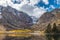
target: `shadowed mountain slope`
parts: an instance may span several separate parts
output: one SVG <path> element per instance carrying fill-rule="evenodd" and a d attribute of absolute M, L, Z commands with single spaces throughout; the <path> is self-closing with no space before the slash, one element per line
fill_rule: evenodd
<path fill-rule="evenodd" d="M 8 29 L 6 30 L 17 29 L 30 29 L 31 27 L 29 26 L 32 26 L 33 22 L 31 17 L 25 13 L 21 11 L 17 11 L 17 10 L 12 8 L 8 6 L 9 7 L 3 7 L 1 12 L 2 14 L 1 13 L 2 17 L 2 20 L 1 18 L 2 24 Z"/>

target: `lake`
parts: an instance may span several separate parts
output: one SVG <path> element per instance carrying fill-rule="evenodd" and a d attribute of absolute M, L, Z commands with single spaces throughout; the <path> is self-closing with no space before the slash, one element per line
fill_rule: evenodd
<path fill-rule="evenodd" d="M 60 35 L 37 35 L 25 34 L 0 34 L 0 40 L 60 40 Z"/>

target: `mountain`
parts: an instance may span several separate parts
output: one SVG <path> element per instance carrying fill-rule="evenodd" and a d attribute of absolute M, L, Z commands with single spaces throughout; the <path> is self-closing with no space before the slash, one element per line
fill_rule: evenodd
<path fill-rule="evenodd" d="M 30 16 L 25 13 L 21 11 L 15 10 L 17 9 L 12 8 L 9 6 L 5 7 L 3 7 L 1 12 L 2 14 L 1 13 L 2 17 L 1 21 L 3 25 L 4 25 L 7 30 L 16 29 L 30 29 L 32 27 L 29 27 L 33 25 L 33 23 L 32 18 Z"/>
<path fill-rule="evenodd" d="M 52 26 L 53 23 L 57 23 L 55 24 L 58 25 L 60 24 L 60 9 L 54 9 L 53 11 L 44 13 L 39 19 L 37 23 L 38 24 L 33 25 L 32 28 L 32 29 L 37 30 L 45 30 L 47 25 L 50 23 Z M 58 26 L 58 28 L 59 28 L 59 27 Z"/>

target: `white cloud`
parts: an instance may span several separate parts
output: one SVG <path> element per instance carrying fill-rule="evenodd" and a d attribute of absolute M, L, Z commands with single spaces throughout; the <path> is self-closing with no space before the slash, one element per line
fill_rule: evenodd
<path fill-rule="evenodd" d="M 41 0 L 30 0 L 30 5 L 35 5 L 36 4 Z"/>
<path fill-rule="evenodd" d="M 18 2 L 16 3 L 19 4 L 20 3 L 24 0 L 10 0 L 14 3 Z"/>
<path fill-rule="evenodd" d="M 58 5 L 59 3 L 60 5 L 60 0 L 56 0 Z"/>
<path fill-rule="evenodd" d="M 49 6 L 53 9 L 54 9 L 56 8 L 52 5 Z"/>
<path fill-rule="evenodd" d="M 42 7 L 38 8 L 37 6 L 33 11 L 32 17 L 33 19 L 33 23 L 37 23 L 35 22 L 47 11 Z"/>
<path fill-rule="evenodd" d="M 38 8 L 37 6 L 33 6 L 26 4 L 27 5 L 23 5 L 21 8 L 21 11 L 23 11 L 27 13 L 28 15 L 38 18 L 47 11 L 43 8 L 45 7 L 42 7 Z"/>
<path fill-rule="evenodd" d="M 26 12 L 29 16 L 30 14 L 30 17 L 33 12 L 34 8 L 35 7 L 27 4 L 25 6 L 24 4 L 21 8 L 21 11 Z"/>
<path fill-rule="evenodd" d="M 43 7 L 38 8 L 38 7 L 34 9 L 34 13 L 33 16 L 37 17 L 35 18 L 40 18 L 40 16 L 44 14 L 46 11 Z"/>
<path fill-rule="evenodd" d="M 0 5 L 7 7 L 5 6 L 7 6 L 6 1 L 7 0 L 0 0 Z"/>
<path fill-rule="evenodd" d="M 48 0 L 44 0 L 42 1 L 46 4 L 49 4 Z"/>
<path fill-rule="evenodd" d="M 49 12 L 56 8 L 54 5 L 50 5 L 49 7 L 45 8 L 47 12 L 48 11 Z"/>
<path fill-rule="evenodd" d="M 10 0 L 0 0 L 0 5 L 4 6 L 8 6 L 7 5 L 11 6 L 11 7 L 16 9 L 19 10 L 20 8 L 21 7 L 26 4 L 28 4 L 28 1 L 26 0 L 20 0 L 22 2 L 19 4 L 15 4 Z M 17 1 L 18 1 L 18 0 L 17 0 Z"/>
<path fill-rule="evenodd" d="M 26 4 L 29 3 L 25 0 L 23 1 L 19 4 L 14 4 L 10 1 L 12 0 L 9 0 L 8 3 L 8 5 L 18 10 L 20 10 L 20 6 L 21 7 Z"/>

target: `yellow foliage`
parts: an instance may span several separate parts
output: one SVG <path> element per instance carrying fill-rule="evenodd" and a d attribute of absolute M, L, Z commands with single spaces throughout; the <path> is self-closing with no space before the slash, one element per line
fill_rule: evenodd
<path fill-rule="evenodd" d="M 7 31 L 10 33 L 29 33 L 33 31 L 26 29 L 22 30 L 13 30 Z"/>
<path fill-rule="evenodd" d="M 8 36 L 17 37 L 29 37 L 33 35 L 29 34 L 8 34 Z"/>

